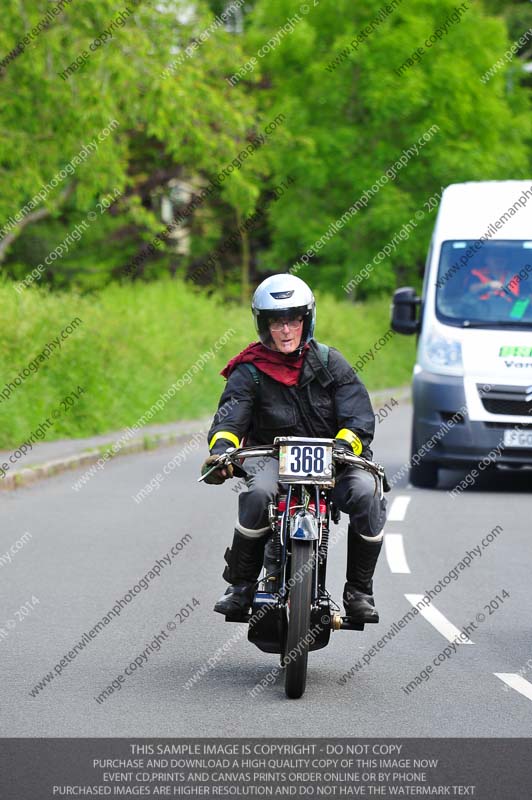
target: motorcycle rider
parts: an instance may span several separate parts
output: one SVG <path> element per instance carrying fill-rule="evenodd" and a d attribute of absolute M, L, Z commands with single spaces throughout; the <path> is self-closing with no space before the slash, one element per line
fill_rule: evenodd
<path fill-rule="evenodd" d="M 307 284 L 292 274 L 278 274 L 265 279 L 254 292 L 252 310 L 259 341 L 252 343 L 230 361 L 221 373 L 227 380 L 208 437 L 209 455 L 202 467 L 202 474 L 208 471 L 228 448 L 240 446 L 242 438 L 246 437 L 246 445 L 271 444 L 275 436 L 304 436 L 334 438 L 337 446 L 371 459 L 370 445 L 374 434 L 374 414 L 367 390 L 351 366 L 338 350 L 320 345 L 313 339 L 316 315 L 314 295 Z M 354 623 L 379 622 L 373 596 L 373 575 L 382 545 L 387 503 L 376 490 L 374 478 L 365 471 L 349 465 L 338 466 L 332 498 L 339 509 L 349 514 L 347 572 L 343 598 L 346 614 Z M 239 494 L 239 510 L 231 549 L 226 549 L 223 577 L 230 585 L 213 609 L 227 616 L 236 616 L 249 611 L 263 562 L 265 544 L 271 532 L 268 522 L 268 505 L 278 492 L 278 459 L 262 458 L 258 468 L 248 463 L 257 459 L 246 459 L 245 466 L 247 490 Z M 233 475 L 233 467 L 229 465 L 210 473 L 204 481 L 218 485 Z"/>

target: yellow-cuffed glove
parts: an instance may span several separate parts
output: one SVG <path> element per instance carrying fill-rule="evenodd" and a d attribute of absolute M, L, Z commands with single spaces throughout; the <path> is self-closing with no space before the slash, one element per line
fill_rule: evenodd
<path fill-rule="evenodd" d="M 230 463 L 217 470 L 214 470 L 206 477 L 204 482 L 210 484 L 219 485 L 224 483 L 226 479 L 233 477 L 233 467 Z M 201 475 L 204 475 L 215 463 L 219 461 L 219 455 L 210 455 L 203 464 L 201 470 Z"/>

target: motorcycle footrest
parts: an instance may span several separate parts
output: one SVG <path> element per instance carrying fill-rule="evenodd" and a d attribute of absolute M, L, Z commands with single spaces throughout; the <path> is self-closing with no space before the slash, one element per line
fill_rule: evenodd
<path fill-rule="evenodd" d="M 243 613 L 235 614 L 225 616 L 225 622 L 249 623 L 251 616 L 251 612 L 247 612 Z"/>
<path fill-rule="evenodd" d="M 364 629 L 365 623 L 360 623 L 352 622 L 347 616 L 342 617 L 341 630 L 356 630 L 363 631 Z"/>

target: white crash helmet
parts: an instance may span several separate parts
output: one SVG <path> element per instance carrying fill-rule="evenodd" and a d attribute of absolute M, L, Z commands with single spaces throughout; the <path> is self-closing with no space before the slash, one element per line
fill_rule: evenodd
<path fill-rule="evenodd" d="M 288 273 L 284 273 L 271 276 L 263 281 L 257 288 L 252 299 L 252 309 L 255 325 L 260 341 L 271 350 L 272 340 L 269 328 L 269 321 L 276 318 L 281 319 L 299 315 L 303 316 L 303 327 L 300 348 L 313 337 L 316 317 L 316 308 L 314 296 L 309 286 L 301 279 Z"/>

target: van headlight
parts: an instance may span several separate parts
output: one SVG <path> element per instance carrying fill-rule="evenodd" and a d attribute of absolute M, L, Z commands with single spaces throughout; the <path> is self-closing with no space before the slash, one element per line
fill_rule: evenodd
<path fill-rule="evenodd" d="M 462 375 L 463 371 L 462 350 L 460 341 L 435 333 L 430 333 L 423 342 L 420 349 L 419 358 L 420 365 L 427 371 L 436 372 L 452 375 Z"/>

